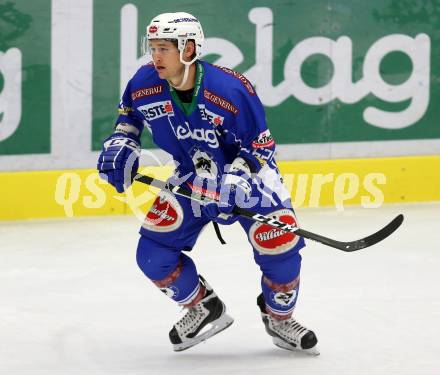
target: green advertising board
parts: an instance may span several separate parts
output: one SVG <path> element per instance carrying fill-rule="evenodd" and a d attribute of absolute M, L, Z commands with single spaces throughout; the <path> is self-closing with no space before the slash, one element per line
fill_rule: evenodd
<path fill-rule="evenodd" d="M 278 158 L 290 159 L 295 158 L 311 159 L 362 156 L 384 156 L 440 153 L 439 101 L 440 97 L 440 4 L 436 1 L 357 0 L 275 1 L 195 1 L 183 4 L 178 1 L 158 2 L 111 0 L 56 0 L 17 0 L 0 3 L 0 170 L 10 170 L 90 167 L 94 165 L 102 141 L 112 130 L 121 93 L 130 77 L 148 58 L 140 56 L 139 41 L 152 17 L 162 12 L 184 11 L 194 14 L 203 24 L 205 34 L 204 59 L 243 72 L 254 85 L 266 110 L 269 126 L 282 152 Z M 154 148 L 145 131 L 143 147 Z"/>
<path fill-rule="evenodd" d="M 253 82 L 266 109 L 268 122 L 278 144 L 287 144 L 397 140 L 440 138 L 440 126 L 435 122 L 438 115 L 435 103 L 440 97 L 437 72 L 440 62 L 439 50 L 434 48 L 440 37 L 440 17 L 434 17 L 435 3 L 426 2 L 424 7 L 420 1 L 338 1 L 318 0 L 311 3 L 307 1 L 225 1 L 221 5 L 211 2 L 193 2 L 185 5 L 185 11 L 195 14 L 202 22 L 207 40 L 206 60 L 222 63 L 245 74 Z M 119 100 L 121 79 L 128 79 L 127 66 L 120 66 L 124 59 L 143 63 L 139 55 L 123 56 L 124 51 L 130 51 L 129 45 L 140 39 L 149 20 L 157 13 L 180 10 L 178 1 L 156 2 L 132 1 L 129 6 L 123 1 L 96 0 L 94 4 L 93 146 L 96 151 L 115 117 L 115 107 Z"/>
<path fill-rule="evenodd" d="M 51 84 L 50 63 L 51 0 L 23 1 L 9 1 L 0 3 L 0 155 L 50 153 L 50 115 L 51 101 L 50 88 Z"/>

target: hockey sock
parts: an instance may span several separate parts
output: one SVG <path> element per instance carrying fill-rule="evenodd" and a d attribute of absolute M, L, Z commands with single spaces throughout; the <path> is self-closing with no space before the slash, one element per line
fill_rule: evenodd
<path fill-rule="evenodd" d="M 178 265 L 168 276 L 161 280 L 154 280 L 155 285 L 159 287 L 161 291 L 178 303 L 185 306 L 192 304 L 194 300 L 203 298 L 204 294 L 204 287 L 200 285 L 198 274 L 194 263 L 191 258 L 182 253 Z"/>
<path fill-rule="evenodd" d="M 277 319 L 282 320 L 289 319 L 291 316 L 295 306 L 299 289 L 299 276 L 289 283 L 283 284 L 278 284 L 270 280 L 265 276 L 263 276 L 261 284 L 264 298 L 266 305 L 266 309 L 267 313 Z"/>

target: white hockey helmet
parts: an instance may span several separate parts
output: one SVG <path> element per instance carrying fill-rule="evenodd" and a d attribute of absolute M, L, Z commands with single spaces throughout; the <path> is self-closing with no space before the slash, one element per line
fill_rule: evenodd
<path fill-rule="evenodd" d="M 143 38 L 142 43 L 142 51 L 145 55 L 148 51 L 148 41 L 152 39 L 168 39 L 177 40 L 177 47 L 180 52 L 180 61 L 187 66 L 191 64 L 201 57 L 204 38 L 203 30 L 201 25 L 197 18 L 190 14 L 185 12 L 177 12 L 175 13 L 164 13 L 154 17 L 146 29 L 146 33 Z M 183 61 L 183 51 L 188 40 L 194 40 L 195 44 L 195 57 L 189 62 Z"/>

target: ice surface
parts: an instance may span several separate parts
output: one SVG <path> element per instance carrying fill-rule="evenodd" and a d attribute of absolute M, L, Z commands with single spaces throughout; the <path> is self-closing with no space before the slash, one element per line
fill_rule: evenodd
<path fill-rule="evenodd" d="M 402 228 L 382 243 L 355 253 L 345 253 L 310 241 L 302 252 L 303 260 L 300 297 L 296 311 L 297 320 L 317 332 L 321 356 L 314 357 L 288 352 L 273 346 L 263 327 L 256 304 L 256 297 L 259 292 L 259 272 L 240 226 L 222 227 L 228 246 L 219 245 L 211 226 L 207 227 L 191 254 L 199 269 L 225 302 L 235 321 L 231 327 L 205 343 L 181 353 L 173 353 L 167 334 L 180 310 L 149 282 L 137 267 L 135 259 L 139 222 L 133 217 L 116 217 L 0 223 L 0 374 L 88 374 L 161 374 L 222 375 L 226 374 L 367 375 L 437 375 L 440 371 L 440 203 L 427 204 L 390 205 L 377 209 L 348 208 L 343 213 L 330 209 L 307 209 L 297 211 L 303 228 L 340 240 L 356 239 L 374 232 L 400 212 L 407 216 Z"/>

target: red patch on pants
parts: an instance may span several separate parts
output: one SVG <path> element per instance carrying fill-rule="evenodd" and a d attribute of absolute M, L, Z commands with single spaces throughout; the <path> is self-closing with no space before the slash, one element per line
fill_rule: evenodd
<path fill-rule="evenodd" d="M 251 226 L 249 236 L 252 244 L 259 253 L 269 255 L 277 255 L 288 251 L 295 246 L 299 239 L 300 238 L 293 233 L 285 232 L 280 229 L 275 228 L 267 224 L 257 222 Z M 274 212 L 268 215 L 288 224 L 297 225 L 297 222 L 292 211 L 287 209 L 283 209 Z"/>
<path fill-rule="evenodd" d="M 146 229 L 159 232 L 168 232 L 173 231 L 180 227 L 183 220 L 183 210 L 175 197 L 167 192 L 161 191 L 151 207 L 144 220 L 143 227 Z"/>

